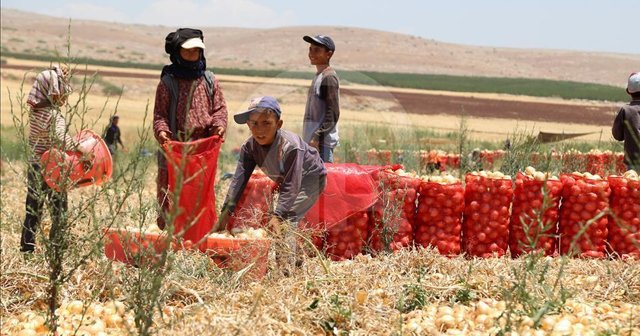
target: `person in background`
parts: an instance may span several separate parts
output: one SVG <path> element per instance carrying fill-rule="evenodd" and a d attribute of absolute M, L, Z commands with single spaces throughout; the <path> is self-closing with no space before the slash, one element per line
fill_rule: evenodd
<path fill-rule="evenodd" d="M 323 161 L 333 163 L 333 152 L 339 141 L 338 129 L 337 124 L 340 116 L 339 95 L 339 79 L 335 71 L 330 65 L 330 60 L 335 51 L 335 44 L 329 36 L 322 35 L 304 36 L 303 40 L 310 44 L 308 55 L 311 65 L 316 66 L 316 74 L 309 88 L 303 123 L 303 131 L 302 138 L 310 145 L 318 150 Z"/>
<path fill-rule="evenodd" d="M 468 154 L 467 159 L 468 168 L 472 171 L 478 171 L 483 170 L 483 166 L 481 154 L 481 150 L 479 148 L 475 148 Z"/>
<path fill-rule="evenodd" d="M 211 73 L 206 70 L 206 60 L 204 54 L 205 46 L 202 31 L 189 28 L 182 28 L 169 34 L 165 39 L 165 50 L 170 56 L 171 64 L 164 67 L 161 76 L 161 80 L 157 87 L 155 100 L 153 128 L 155 137 L 161 146 L 170 140 L 186 142 L 205 138 L 216 135 L 224 137 L 227 126 L 227 107 L 219 81 Z M 159 228 L 164 229 L 166 223 L 164 214 L 170 207 L 171 200 L 167 193 L 168 185 L 168 173 L 164 153 L 158 152 L 157 198 L 162 210 L 158 216 L 157 223 Z M 172 104 L 175 108 L 173 118 L 171 116 Z"/>
<path fill-rule="evenodd" d="M 56 191 L 50 188 L 44 180 L 41 164 L 41 157 L 49 149 L 56 148 L 62 151 L 77 150 L 87 155 L 90 149 L 81 146 L 68 135 L 68 127 L 61 109 L 66 103 L 68 97 L 72 92 L 72 88 L 68 81 L 69 72 L 67 67 L 54 66 L 37 74 L 27 98 L 27 104 L 29 108 L 29 127 L 28 142 L 30 151 L 27 175 L 27 194 L 25 204 L 26 215 L 22 227 L 20 246 L 20 252 L 32 253 L 35 249 L 35 236 L 41 221 L 45 200 L 49 201 L 52 226 L 49 235 L 51 237 L 56 234 L 67 208 L 67 195 L 65 191 Z"/>
<path fill-rule="evenodd" d="M 104 133 L 103 138 L 108 147 L 110 152 L 113 157 L 117 152 L 117 146 L 119 143 L 122 149 L 126 151 L 126 149 L 121 139 L 121 134 L 119 126 L 118 128 L 119 117 L 120 116 L 114 115 L 110 118 L 110 123 L 106 129 Z"/>
<path fill-rule="evenodd" d="M 624 141 L 624 161 L 627 169 L 640 170 L 640 72 L 636 72 L 629 75 L 626 92 L 632 97 L 630 103 L 621 107 L 614 120 L 612 128 L 612 134 L 615 139 L 619 141 Z"/>
<path fill-rule="evenodd" d="M 234 120 L 239 124 L 247 124 L 252 136 L 241 146 L 239 159 L 219 219 L 213 229 L 214 232 L 224 230 L 254 170 L 258 166 L 270 178 L 278 184 L 278 201 L 267 226 L 274 233 L 277 243 L 293 251 L 291 260 L 279 255 L 278 259 L 285 262 L 285 272 L 289 272 L 288 267 L 297 262 L 295 257 L 297 249 L 296 238 L 290 233 L 316 202 L 326 185 L 327 171 L 316 149 L 310 146 L 299 136 L 282 128 L 281 110 L 276 98 L 265 96 L 252 99 L 247 111 L 235 115 Z"/>

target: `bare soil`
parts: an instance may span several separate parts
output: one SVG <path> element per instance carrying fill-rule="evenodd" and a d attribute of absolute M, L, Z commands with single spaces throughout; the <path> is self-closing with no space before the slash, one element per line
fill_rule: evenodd
<path fill-rule="evenodd" d="M 452 96 L 445 94 L 394 92 L 383 92 L 371 90 L 355 89 L 343 89 L 340 93 L 350 96 L 363 96 L 387 99 L 392 98 L 399 103 L 391 109 L 398 112 L 431 115 L 462 115 L 485 118 L 509 119 L 545 122 L 576 123 L 603 126 L 611 124 L 613 113 L 618 110 L 611 106 L 600 106 L 596 105 L 586 106 L 580 104 L 572 105 L 568 104 L 522 101 L 517 102 L 504 100 L 473 97 Z"/>

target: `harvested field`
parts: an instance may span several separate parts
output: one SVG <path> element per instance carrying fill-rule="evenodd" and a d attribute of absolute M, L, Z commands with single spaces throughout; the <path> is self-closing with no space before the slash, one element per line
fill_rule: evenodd
<path fill-rule="evenodd" d="M 408 90 L 346 85 L 341 90 L 344 99 L 352 99 L 356 102 L 370 100 L 387 103 L 388 110 L 392 112 L 405 113 L 421 115 L 436 115 L 457 117 L 462 115 L 473 118 L 504 119 L 512 120 L 564 124 L 576 124 L 598 126 L 607 126 L 611 124 L 617 110 L 616 104 L 601 103 L 580 101 L 567 101 L 551 99 L 533 99 L 525 97 L 471 93 L 466 94 L 418 90 Z M 89 70 L 77 69 L 77 75 L 81 76 L 85 75 L 90 76 L 97 72 L 100 76 L 116 78 L 157 79 L 157 73 L 150 71 L 115 70 L 102 68 Z M 222 83 L 247 84 L 257 84 L 265 81 L 265 79 L 230 76 L 220 76 Z M 309 85 L 305 80 L 288 80 L 272 79 L 267 81 L 269 85 L 302 86 Z M 33 65 L 4 64 L 1 68 L 27 71 L 33 69 Z"/>
<path fill-rule="evenodd" d="M 369 90 L 347 88 L 340 91 L 346 96 L 363 96 L 384 99 L 394 99 L 398 105 L 393 107 L 391 111 L 430 115 L 464 115 L 472 117 L 485 118 L 508 119 L 526 121 L 549 122 L 568 124 L 575 123 L 600 126 L 612 124 L 615 107 L 598 104 L 591 105 L 579 103 L 574 104 L 542 102 L 504 100 L 476 97 L 471 92 L 465 96 L 455 96 L 433 93 L 384 92 Z"/>

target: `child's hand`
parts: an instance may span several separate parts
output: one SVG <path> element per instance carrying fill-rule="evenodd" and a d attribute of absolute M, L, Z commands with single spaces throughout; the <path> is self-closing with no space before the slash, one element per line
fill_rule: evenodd
<path fill-rule="evenodd" d="M 312 139 L 309 143 L 310 146 L 315 148 L 318 149 L 319 149 L 319 144 L 317 139 Z"/>
<path fill-rule="evenodd" d="M 217 232 L 221 231 L 226 228 L 228 220 L 229 220 L 230 216 L 231 215 L 229 211 L 225 209 L 224 205 L 222 210 L 218 219 L 211 230 L 211 232 Z"/>
<path fill-rule="evenodd" d="M 94 149 L 97 145 L 98 144 L 96 139 L 92 138 L 88 138 L 78 144 L 77 149 L 79 152 L 83 154 L 88 156 L 91 155 Z"/>
<path fill-rule="evenodd" d="M 267 226 L 272 232 L 275 237 L 281 237 L 283 232 L 282 233 L 283 229 L 282 224 L 283 226 L 283 220 L 279 218 L 279 217 L 275 215 L 271 217 Z"/>

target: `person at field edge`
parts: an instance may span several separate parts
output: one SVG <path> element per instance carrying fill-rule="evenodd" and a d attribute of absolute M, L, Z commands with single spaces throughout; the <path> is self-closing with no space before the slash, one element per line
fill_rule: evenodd
<path fill-rule="evenodd" d="M 26 215 L 22 227 L 20 246 L 20 251 L 28 253 L 35 251 L 35 236 L 41 221 L 45 200 L 48 200 L 52 224 L 49 234 L 50 239 L 60 232 L 59 228 L 67 210 L 67 192 L 53 190 L 44 182 L 41 160 L 42 155 L 49 149 L 56 148 L 63 151 L 72 150 L 77 150 L 86 155 L 90 150 L 81 146 L 72 138 L 68 135 L 67 124 L 61 109 L 66 103 L 68 97 L 72 92 L 72 88 L 68 81 L 69 71 L 67 67 L 54 66 L 37 74 L 27 98 L 27 104 L 29 108 L 29 129 L 28 140 L 30 152 L 27 176 L 27 194 L 25 204 Z"/>
<path fill-rule="evenodd" d="M 260 167 L 267 176 L 278 184 L 278 201 L 267 226 L 275 233 L 277 243 L 293 252 L 288 257 L 280 255 L 278 259 L 284 263 L 285 274 L 294 263 L 300 264 L 295 259 L 297 248 L 296 240 L 291 231 L 316 202 L 326 186 L 327 171 L 316 148 L 310 146 L 299 136 L 282 128 L 281 109 L 276 99 L 269 96 L 253 98 L 246 111 L 234 115 L 234 120 L 239 124 L 247 124 L 252 135 L 241 147 L 238 162 L 219 219 L 212 231 L 224 230 L 256 166 Z M 281 254 L 283 249 L 277 249 Z"/>
<path fill-rule="evenodd" d="M 619 141 L 624 141 L 624 161 L 627 169 L 640 170 L 640 72 L 634 72 L 629 77 L 626 91 L 631 97 L 630 103 L 622 106 L 617 114 L 613 123 L 612 132 L 613 137 Z"/>
<path fill-rule="evenodd" d="M 165 37 L 165 50 L 170 56 L 171 64 L 163 67 L 161 78 L 167 76 L 177 87 L 177 101 L 174 119 L 170 120 L 170 112 L 172 101 L 172 92 L 163 79 L 158 83 L 155 100 L 153 128 L 155 137 L 161 146 L 170 140 L 177 141 L 192 141 L 216 135 L 224 138 L 227 125 L 227 109 L 222 89 L 217 78 L 213 78 L 212 88 L 208 87 L 207 81 L 204 37 L 201 30 L 186 28 L 181 28 Z M 171 197 L 167 194 L 168 184 L 168 173 L 164 153 L 158 152 L 157 198 L 161 209 L 157 218 L 157 226 L 163 230 L 165 226 L 165 213 L 171 206 Z"/>
<path fill-rule="evenodd" d="M 309 43 L 308 55 L 311 65 L 316 66 L 316 74 L 309 88 L 303 122 L 303 131 L 302 138 L 310 145 L 318 150 L 323 161 L 333 163 L 333 152 L 339 141 L 338 129 L 337 124 L 340 116 L 339 95 L 339 79 L 335 71 L 330 65 L 330 60 L 335 52 L 335 45 L 331 37 L 324 35 L 304 36 L 303 40 Z"/>
<path fill-rule="evenodd" d="M 110 152 L 113 157 L 117 152 L 117 145 L 120 144 L 121 148 L 126 151 L 126 149 L 121 139 L 121 134 L 120 129 L 118 125 L 119 121 L 119 116 L 114 115 L 110 118 L 110 122 L 105 131 L 103 137 L 104 140 L 107 145 Z"/>

